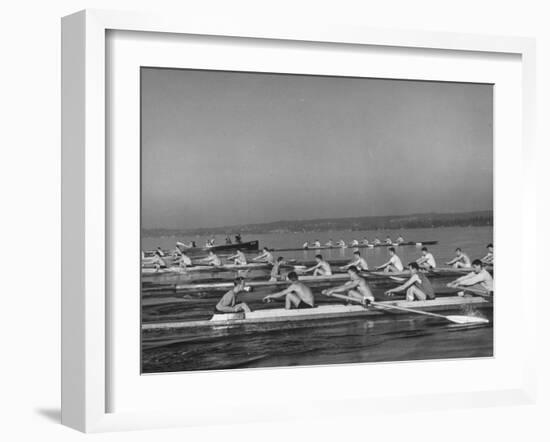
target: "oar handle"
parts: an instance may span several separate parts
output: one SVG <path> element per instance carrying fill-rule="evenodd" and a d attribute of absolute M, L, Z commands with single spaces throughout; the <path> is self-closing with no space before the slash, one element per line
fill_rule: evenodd
<path fill-rule="evenodd" d="M 482 290 L 468 287 L 469 286 L 458 286 L 455 288 L 459 291 L 465 291 L 473 293 L 483 297 L 493 297 L 493 296 L 492 292 L 486 292 Z"/>

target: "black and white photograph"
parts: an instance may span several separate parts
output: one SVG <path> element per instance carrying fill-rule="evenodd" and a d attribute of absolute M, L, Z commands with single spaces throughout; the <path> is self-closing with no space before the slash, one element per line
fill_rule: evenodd
<path fill-rule="evenodd" d="M 493 357 L 493 84 L 351 77 L 142 67 L 140 71 L 141 93 L 141 373 L 158 373 Z"/>

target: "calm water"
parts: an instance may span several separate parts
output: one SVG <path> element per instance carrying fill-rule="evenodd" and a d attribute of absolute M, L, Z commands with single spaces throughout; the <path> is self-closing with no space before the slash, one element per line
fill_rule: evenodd
<path fill-rule="evenodd" d="M 146 373 L 255 367 L 264 367 L 409 360 L 491 356 L 493 349 L 492 309 L 474 310 L 470 308 L 461 313 L 481 315 L 491 320 L 487 325 L 463 326 L 419 315 L 386 315 L 379 318 L 313 321 L 306 324 L 243 326 L 237 328 L 191 329 L 144 332 L 142 346 L 142 371 Z M 453 257 L 455 247 L 460 247 L 473 259 L 484 255 L 486 243 L 492 242 L 492 228 L 484 227 L 448 228 L 369 232 L 352 232 L 348 231 L 313 233 L 269 234 L 256 235 L 242 240 L 258 239 L 261 245 L 276 248 L 299 247 L 303 242 L 318 239 L 324 244 L 330 237 L 334 241 L 379 237 L 382 241 L 388 233 L 394 239 L 400 234 L 408 241 L 438 240 L 439 244 L 429 247 L 440 266 Z M 176 294 L 168 288 L 154 293 L 144 290 L 142 298 L 142 321 L 147 322 L 179 320 L 197 320 L 210 318 L 215 305 L 224 292 L 213 290 L 206 292 Z M 232 278 L 232 273 L 202 274 L 191 278 L 183 276 L 164 276 L 144 278 L 144 289 L 162 287 L 185 280 Z M 253 310 L 273 307 L 260 302 L 261 298 L 274 290 L 261 289 L 247 294 L 242 298 Z M 388 259 L 387 250 L 383 248 L 361 249 L 370 266 L 379 265 Z M 157 247 L 172 248 L 176 239 L 172 237 L 142 238 L 143 249 L 151 249 Z M 409 246 L 396 249 L 405 264 L 419 257 L 420 247 Z M 322 251 L 325 257 L 332 260 L 349 259 L 352 249 Z M 385 282 L 372 285 L 376 300 L 385 300 L 384 291 L 398 283 Z M 308 260 L 313 259 L 314 251 L 281 252 L 284 257 Z M 445 285 L 451 279 L 433 279 L 434 287 L 440 296 L 451 295 Z M 319 294 L 328 284 L 316 286 L 314 290 L 318 304 L 333 302 Z M 203 244 L 206 237 L 178 238 Z M 250 278 L 265 278 L 265 273 L 251 271 Z M 223 238 L 218 236 L 217 243 L 223 243 Z"/>

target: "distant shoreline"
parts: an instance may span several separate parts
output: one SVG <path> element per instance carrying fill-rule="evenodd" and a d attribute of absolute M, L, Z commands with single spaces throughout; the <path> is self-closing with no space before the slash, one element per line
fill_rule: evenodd
<path fill-rule="evenodd" d="M 142 228 L 141 235 L 147 237 L 170 236 L 190 236 L 221 235 L 241 233 L 245 235 L 277 233 L 281 234 L 315 232 L 322 232 L 338 230 L 360 231 L 369 230 L 389 230 L 452 227 L 468 227 L 493 226 L 493 211 L 477 211 L 475 212 L 447 213 L 443 214 L 437 213 L 430 213 L 406 215 L 323 219 L 288 221 L 282 221 L 234 226 L 227 226 L 212 228 L 178 229 L 150 228 Z"/>

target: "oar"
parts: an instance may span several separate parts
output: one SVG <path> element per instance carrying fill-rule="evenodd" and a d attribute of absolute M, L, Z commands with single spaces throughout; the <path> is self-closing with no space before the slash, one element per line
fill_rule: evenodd
<path fill-rule="evenodd" d="M 399 307 L 394 305 L 383 304 L 376 302 L 371 302 L 370 304 L 380 308 L 387 308 L 392 309 L 434 317 L 442 318 L 454 323 L 463 324 L 486 323 L 490 322 L 487 319 L 479 317 L 471 316 L 467 316 L 455 315 L 447 316 L 439 314 L 412 309 L 403 307 Z"/>
<path fill-rule="evenodd" d="M 421 311 L 419 310 L 402 307 L 375 302 L 371 301 L 369 304 L 380 308 L 387 308 L 404 311 L 406 312 L 419 314 L 436 317 L 445 319 L 455 323 L 462 324 L 485 323 L 489 322 L 487 319 L 478 317 L 470 316 L 461 316 L 457 315 L 447 316 L 434 313 Z M 333 297 L 349 301 L 358 303 L 364 305 L 364 304 L 361 300 L 351 297 L 345 295 L 335 294 L 328 295 L 324 293 L 326 296 Z"/>
<path fill-rule="evenodd" d="M 455 288 L 459 291 L 463 291 L 473 293 L 480 296 L 485 297 L 491 297 L 492 299 L 493 295 L 492 292 L 487 292 L 483 290 L 469 287 L 465 286 L 458 286 Z"/>

